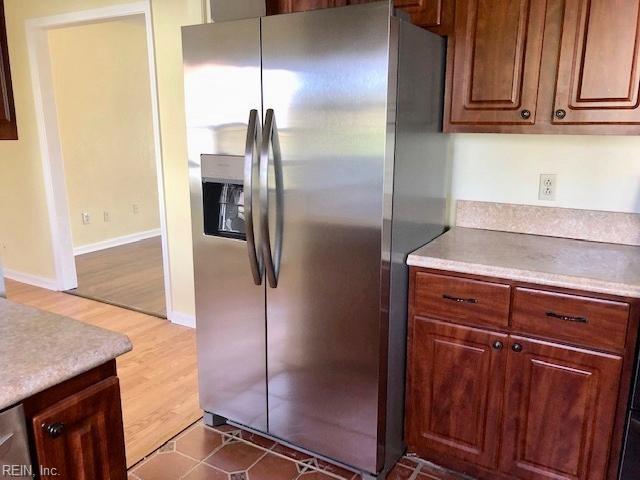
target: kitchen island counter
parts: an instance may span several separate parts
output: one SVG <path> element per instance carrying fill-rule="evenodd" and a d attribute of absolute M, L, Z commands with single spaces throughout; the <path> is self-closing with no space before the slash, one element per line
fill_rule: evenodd
<path fill-rule="evenodd" d="M 68 318 L 16 303 L 0 298 L 0 376 L 2 383 L 0 390 L 0 411 L 48 388 L 77 376 L 109 361 L 131 350 L 133 345 L 126 336 Z"/>

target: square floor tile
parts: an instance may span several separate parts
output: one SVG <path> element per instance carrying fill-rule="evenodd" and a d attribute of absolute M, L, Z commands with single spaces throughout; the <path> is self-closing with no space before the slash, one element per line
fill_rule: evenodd
<path fill-rule="evenodd" d="M 228 480 L 229 478 L 228 474 L 207 465 L 203 463 L 201 463 L 182 480 Z"/>
<path fill-rule="evenodd" d="M 236 441 L 225 445 L 210 456 L 205 459 L 205 463 L 211 465 L 229 473 L 243 471 L 247 470 L 251 466 L 261 457 L 266 453 L 263 450 L 240 441 Z"/>
<path fill-rule="evenodd" d="M 198 460 L 202 460 L 209 455 L 216 449 L 222 445 L 222 438 L 221 434 L 212 430 L 208 429 L 201 425 L 197 425 L 181 437 L 175 443 L 175 450 Z"/>
<path fill-rule="evenodd" d="M 303 474 L 298 477 L 298 480 L 336 480 L 335 477 L 327 475 L 327 474 L 321 472 L 315 471 L 314 472 L 310 472 L 306 473 Z"/>
<path fill-rule="evenodd" d="M 225 433 L 229 435 L 235 435 L 242 439 L 267 449 L 271 449 L 276 443 L 275 441 L 266 437 L 253 432 L 236 427 L 232 425 L 223 425 L 215 428 L 215 430 Z"/>
<path fill-rule="evenodd" d="M 389 473 L 386 478 L 388 480 L 407 480 L 412 477 L 415 469 L 406 467 L 400 464 L 396 464 L 392 470 Z"/>
<path fill-rule="evenodd" d="M 292 480 L 298 477 L 299 473 L 297 468 L 295 462 L 272 454 L 267 454 L 248 470 L 248 475 L 251 480 Z"/>
<path fill-rule="evenodd" d="M 150 459 L 133 470 L 133 474 L 143 480 L 174 480 L 178 479 L 185 474 L 199 462 L 193 460 L 175 452 L 163 453 L 153 455 Z"/>

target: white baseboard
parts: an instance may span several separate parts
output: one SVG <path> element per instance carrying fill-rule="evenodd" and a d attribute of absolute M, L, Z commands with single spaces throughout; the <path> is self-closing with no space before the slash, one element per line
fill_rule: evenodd
<path fill-rule="evenodd" d="M 167 317 L 171 322 L 176 324 L 192 328 L 196 328 L 196 321 L 194 315 L 187 314 L 180 312 L 174 311 L 170 311 L 172 312 L 168 312 Z"/>
<path fill-rule="evenodd" d="M 113 238 L 98 242 L 74 247 L 73 252 L 74 256 L 80 255 L 119 246 L 162 235 L 160 228 L 150 230 Z"/>
<path fill-rule="evenodd" d="M 50 278 L 33 275 L 9 269 L 4 269 L 4 276 L 9 279 L 19 282 L 50 290 L 57 291 L 59 290 L 56 280 Z"/>

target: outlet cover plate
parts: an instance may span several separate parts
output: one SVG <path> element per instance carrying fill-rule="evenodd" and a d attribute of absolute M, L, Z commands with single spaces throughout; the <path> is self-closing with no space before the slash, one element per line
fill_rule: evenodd
<path fill-rule="evenodd" d="M 548 201 L 553 201 L 556 199 L 557 179 L 557 174 L 541 174 L 539 182 L 539 200 Z"/>

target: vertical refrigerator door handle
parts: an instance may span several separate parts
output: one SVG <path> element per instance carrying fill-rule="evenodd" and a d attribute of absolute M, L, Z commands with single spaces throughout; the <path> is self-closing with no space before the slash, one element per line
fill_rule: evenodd
<path fill-rule="evenodd" d="M 258 112 L 255 108 L 250 111 L 248 126 L 245 149 L 244 162 L 244 209 L 245 217 L 246 239 L 249 261 L 255 285 L 262 285 L 263 271 L 262 259 L 260 253 L 256 248 L 252 207 L 253 189 L 253 173 L 257 158 L 256 154 L 260 144 L 260 137 L 261 133 L 258 123 Z"/>
<path fill-rule="evenodd" d="M 262 253 L 267 278 L 271 288 L 277 288 L 281 257 L 283 230 L 283 187 L 281 154 L 278 133 L 273 109 L 267 109 L 265 116 L 262 137 L 262 145 L 260 155 L 260 168 L 259 172 L 260 182 L 260 206 L 261 214 L 260 223 L 261 231 Z M 275 219 L 276 225 L 275 250 L 272 254 L 269 224 L 269 167 L 270 147 L 273 154 L 276 200 L 276 212 Z"/>

